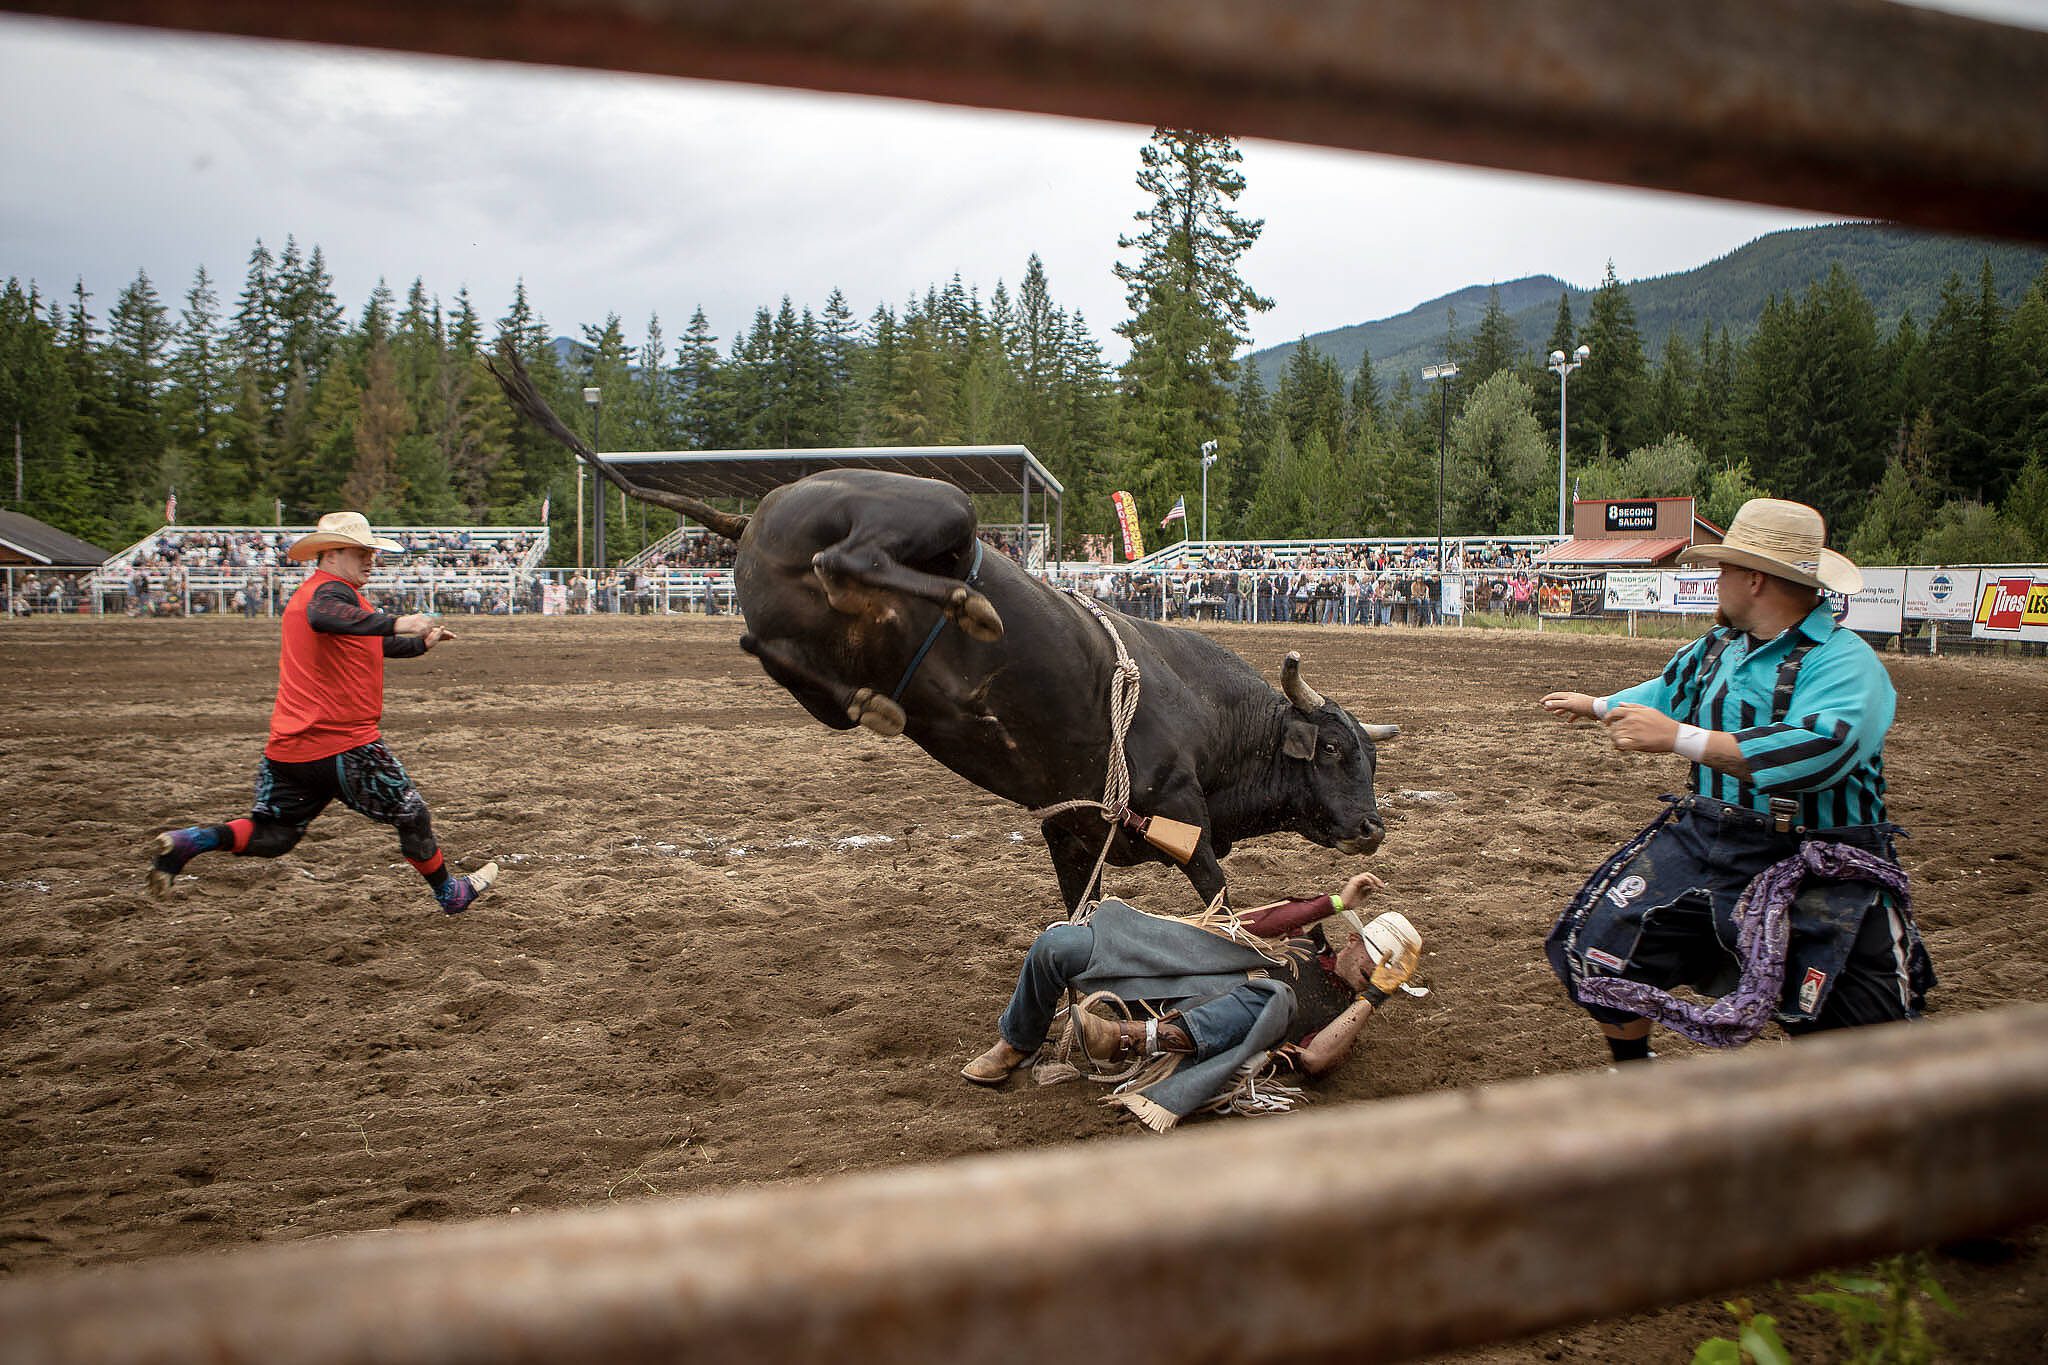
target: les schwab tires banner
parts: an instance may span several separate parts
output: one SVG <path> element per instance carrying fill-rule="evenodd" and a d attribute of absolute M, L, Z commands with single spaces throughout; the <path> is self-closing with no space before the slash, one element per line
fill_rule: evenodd
<path fill-rule="evenodd" d="M 2011 641 L 2048 642 L 2048 574 L 2033 572 L 2004 573 L 1989 569 L 1982 571 L 1972 632 L 1973 638 Z"/>

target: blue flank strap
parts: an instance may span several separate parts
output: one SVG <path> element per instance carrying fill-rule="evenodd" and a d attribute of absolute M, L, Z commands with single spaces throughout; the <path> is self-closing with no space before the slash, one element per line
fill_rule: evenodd
<path fill-rule="evenodd" d="M 911 660 L 891 695 L 891 700 L 897 703 L 950 619 L 943 613 L 931 629 Z M 982 561 L 983 544 L 976 538 L 974 556 L 968 573 L 963 582 L 971 586 L 976 582 Z"/>

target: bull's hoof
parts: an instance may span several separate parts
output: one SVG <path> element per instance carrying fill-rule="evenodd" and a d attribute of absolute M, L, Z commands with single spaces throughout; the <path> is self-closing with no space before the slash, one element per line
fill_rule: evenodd
<path fill-rule="evenodd" d="M 953 590 L 949 597 L 948 614 L 967 635 L 979 641 L 991 643 L 1000 640 L 1005 631 L 1000 617 L 987 598 L 963 585 Z"/>
<path fill-rule="evenodd" d="M 864 686 L 854 691 L 847 707 L 847 716 L 854 722 L 885 738 L 899 737 L 905 727 L 907 715 L 898 702 Z"/>

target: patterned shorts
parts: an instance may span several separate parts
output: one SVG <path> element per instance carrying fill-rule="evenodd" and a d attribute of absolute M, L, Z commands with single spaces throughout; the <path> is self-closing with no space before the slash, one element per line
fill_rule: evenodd
<path fill-rule="evenodd" d="M 259 764 L 252 815 L 257 820 L 303 828 L 334 799 L 378 822 L 401 827 L 427 819 L 427 808 L 399 760 L 380 739 L 327 758 L 308 762 L 286 762 L 264 757 Z"/>

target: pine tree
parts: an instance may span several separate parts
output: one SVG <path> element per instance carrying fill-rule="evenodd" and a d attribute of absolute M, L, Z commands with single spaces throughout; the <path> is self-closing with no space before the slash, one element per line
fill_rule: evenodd
<path fill-rule="evenodd" d="M 222 412 L 232 404 L 228 384 L 232 369 L 220 315 L 218 299 L 204 266 L 198 268 L 173 333 L 167 365 L 168 390 L 164 410 L 167 441 L 189 454 L 191 474 L 199 481 L 194 494 L 207 487 L 209 497 L 219 493 L 221 449 L 216 435 Z M 253 471 L 240 471 L 236 482 L 245 484 Z"/>
<path fill-rule="evenodd" d="M 98 436 L 98 458 L 108 492 L 115 502 L 149 506 L 164 494 L 165 423 L 161 405 L 171 332 L 167 314 L 146 272 L 141 272 L 122 292 L 110 314 L 105 363 L 108 382 L 106 414 Z"/>
<path fill-rule="evenodd" d="M 1347 396 L 1345 431 L 1348 440 L 1357 441 L 1383 421 L 1383 401 L 1380 387 L 1369 350 L 1362 350 Z"/>
<path fill-rule="evenodd" d="M 296 364 L 311 376 L 321 375 L 345 335 L 344 312 L 334 293 L 333 282 L 325 264 L 323 252 L 317 245 L 301 260 L 295 240 L 288 236 L 286 246 L 279 258 L 275 288 L 278 297 L 276 315 L 282 330 L 280 360 L 285 372 Z M 380 281 L 379 289 L 388 310 L 392 300 Z M 388 335 L 388 316 L 384 327 Z"/>
<path fill-rule="evenodd" d="M 1601 286 L 1593 297 L 1583 342 L 1591 348 L 1588 359 L 1571 378 L 1568 404 L 1573 450 L 1624 452 L 1650 438 L 1646 428 L 1648 370 L 1633 305 L 1610 260 Z"/>
<path fill-rule="evenodd" d="M 1335 363 L 1303 337 L 1292 351 L 1282 375 L 1275 402 L 1277 414 L 1286 421 L 1295 440 L 1304 444 L 1310 434 L 1321 434 L 1327 447 L 1342 441 L 1346 405 L 1343 381 Z"/>
<path fill-rule="evenodd" d="M 91 490 L 89 470 L 73 422 L 76 399 L 55 323 L 44 315 L 38 294 L 11 277 L 0 292 L 0 439 L 7 452 L 0 488 L 8 505 L 69 532 L 104 545 L 111 537 L 101 504 Z M 13 456 L 18 444 L 21 456 L 18 492 Z"/>
<path fill-rule="evenodd" d="M 2029 460 L 2048 452 L 2048 266 L 2043 269 L 1999 333 L 1990 404 L 1998 442 L 1992 460 L 2003 478 L 2016 479 Z"/>
<path fill-rule="evenodd" d="M 829 294 L 821 314 L 820 342 L 827 383 L 827 418 L 824 436 L 826 445 L 846 446 L 853 441 L 855 427 L 853 383 L 855 358 L 859 343 L 858 328 L 843 293 L 836 286 Z"/>
<path fill-rule="evenodd" d="M 1793 421 L 1800 436 L 1789 482 L 1841 533 L 1849 530 L 1865 497 L 1882 479 L 1890 429 L 1884 409 L 1887 381 L 1878 344 L 1875 317 L 1859 286 L 1836 264 L 1823 281 L 1810 285 L 1798 315 L 1793 359 L 1797 381 L 1792 390 L 1798 401 Z"/>
<path fill-rule="evenodd" d="M 1799 377 L 1795 368 L 1798 349 L 1796 309 L 1774 294 L 1768 297 L 1748 345 L 1743 350 L 1735 403 L 1736 448 L 1744 452 L 1760 482 L 1794 495 L 1803 445 L 1796 425 L 1799 408 Z"/>
<path fill-rule="evenodd" d="M 1698 358 L 1685 340 L 1674 331 L 1667 335 L 1661 359 L 1651 383 L 1649 429 L 1662 434 L 1689 433 L 1700 382 L 1700 366 Z"/>
<path fill-rule="evenodd" d="M 1462 343 L 1452 355 L 1461 371 L 1457 381 L 1465 394 L 1474 391 L 1498 372 L 1520 368 L 1524 353 L 1518 330 L 1501 305 L 1498 286 L 1489 286 L 1487 300 L 1479 323 L 1469 340 Z"/>
<path fill-rule="evenodd" d="M 699 450 L 724 448 L 723 418 L 719 411 L 719 363 L 716 345 L 718 338 L 712 333 L 701 305 L 693 313 L 677 353 L 674 371 L 678 432 L 683 448 Z"/>
<path fill-rule="evenodd" d="M 1982 498 L 1994 487 L 1997 472 L 1992 453 L 1991 373 L 1999 321 L 1995 296 L 1987 303 L 1981 291 L 1973 297 L 1959 275 L 1951 274 L 1942 291 L 1939 309 L 1929 327 L 1925 351 L 1937 461 L 1946 469 L 1950 491 Z"/>
<path fill-rule="evenodd" d="M 401 482 L 398 458 L 398 442 L 411 429 L 411 417 L 399 387 L 395 363 L 387 337 L 372 330 L 367 335 L 364 358 L 364 382 L 359 398 L 359 415 L 353 432 L 355 457 L 340 494 L 350 507 L 362 511 L 374 522 L 392 520 L 399 514 L 406 492 Z"/>
<path fill-rule="evenodd" d="M 233 344 L 268 406 L 281 400 L 285 377 L 283 358 L 283 324 L 277 313 L 278 299 L 275 259 L 259 237 L 252 251 L 231 327 Z"/>
<path fill-rule="evenodd" d="M 1276 430 L 1273 408 L 1256 365 L 1244 365 L 1237 391 L 1235 417 L 1236 441 L 1234 449 L 1225 451 L 1217 469 L 1212 469 L 1212 479 L 1219 469 L 1225 473 L 1220 490 L 1223 514 L 1216 522 L 1229 535 L 1248 535 L 1253 505 L 1269 461 Z"/>
<path fill-rule="evenodd" d="M 1139 252 L 1136 263 L 1117 263 L 1131 316 L 1116 329 L 1132 343 L 1124 370 L 1123 443 L 1126 454 L 1125 476 L 1142 509 L 1165 508 L 1173 487 L 1198 470 L 1199 446 L 1207 439 L 1228 439 L 1237 351 L 1248 342 L 1248 316 L 1271 308 L 1239 275 L 1239 261 L 1257 240 L 1264 223 L 1242 217 L 1232 207 L 1245 188 L 1239 150 L 1230 139 L 1188 130 L 1158 128 L 1141 152 L 1138 184 L 1153 200 L 1135 216 L 1143 230 L 1119 238 L 1119 250 Z"/>

